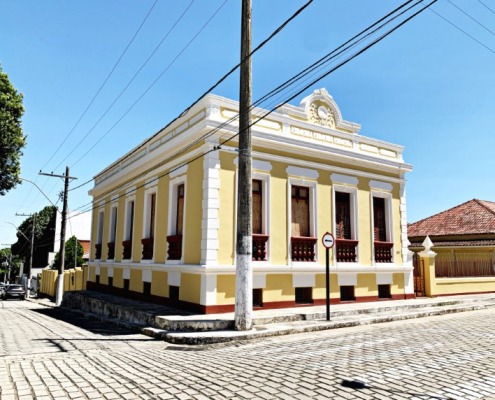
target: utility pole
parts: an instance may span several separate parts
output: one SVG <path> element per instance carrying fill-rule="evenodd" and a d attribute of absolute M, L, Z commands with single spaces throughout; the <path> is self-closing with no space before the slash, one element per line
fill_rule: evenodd
<path fill-rule="evenodd" d="M 27 278 L 26 297 L 29 298 L 30 294 L 31 283 L 31 279 L 33 264 L 34 243 L 35 231 L 36 217 L 36 213 L 32 214 L 19 214 L 17 213 L 14 215 L 19 216 L 31 216 L 32 218 L 32 229 L 31 240 L 30 259 L 29 266 L 27 270 Z"/>
<path fill-rule="evenodd" d="M 252 264 L 252 168 L 251 151 L 252 147 L 251 140 L 251 114 L 250 110 L 251 104 L 251 43 L 252 11 L 251 0 L 242 0 L 241 29 L 241 55 L 240 78 L 239 127 L 239 151 L 238 184 L 237 215 L 236 272 L 235 321 L 235 330 L 250 330 L 252 326 L 252 290 L 253 285 Z"/>
<path fill-rule="evenodd" d="M 69 183 L 71 179 L 77 179 L 77 178 L 69 176 L 69 168 L 70 167 L 66 166 L 66 171 L 65 175 L 48 174 L 40 171 L 38 174 L 53 177 L 58 177 L 64 179 L 64 189 L 63 204 L 61 225 L 60 246 L 59 256 L 60 260 L 60 265 L 58 273 L 57 284 L 56 298 L 55 305 L 60 306 L 63 297 L 64 283 L 65 249 L 65 237 L 66 227 L 67 213 L 68 195 Z"/>

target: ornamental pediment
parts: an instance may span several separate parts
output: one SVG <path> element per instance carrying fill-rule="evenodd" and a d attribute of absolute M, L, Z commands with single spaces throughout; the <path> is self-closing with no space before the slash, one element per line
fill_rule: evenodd
<path fill-rule="evenodd" d="M 317 89 L 311 94 L 303 99 L 298 107 L 287 105 L 280 108 L 279 112 L 286 114 L 298 120 L 303 120 L 312 124 L 336 130 L 357 134 L 361 128 L 360 124 L 350 122 L 343 119 L 340 109 L 332 97 L 325 88 Z"/>

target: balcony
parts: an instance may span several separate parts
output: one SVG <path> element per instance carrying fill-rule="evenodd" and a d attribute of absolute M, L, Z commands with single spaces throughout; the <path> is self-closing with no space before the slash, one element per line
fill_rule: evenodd
<path fill-rule="evenodd" d="M 252 237 L 252 260 L 255 261 L 266 261 L 266 244 L 268 240 L 269 236 L 268 235 L 260 234 L 253 234 Z"/>
<path fill-rule="evenodd" d="M 109 242 L 111 243 L 107 243 L 108 248 L 108 252 L 107 259 L 112 259 L 112 261 L 115 257 L 115 243 L 113 242 Z"/>
<path fill-rule="evenodd" d="M 95 244 L 95 259 L 101 259 L 102 245 L 103 244 Z"/>
<path fill-rule="evenodd" d="M 123 259 L 127 260 L 131 259 L 132 251 L 132 240 L 122 241 L 123 249 Z"/>
<path fill-rule="evenodd" d="M 317 241 L 317 238 L 311 237 L 291 237 L 291 253 L 292 261 L 307 262 L 311 262 L 315 261 L 315 245 Z"/>
<path fill-rule="evenodd" d="M 182 257 L 182 240 L 183 236 L 181 235 L 170 235 L 172 236 L 167 236 L 168 250 L 168 260 L 180 260 Z"/>
<path fill-rule="evenodd" d="M 142 259 L 145 260 L 150 260 L 153 258 L 154 242 L 154 238 L 146 238 L 141 240 L 141 242 L 143 246 L 142 255 Z"/>
<path fill-rule="evenodd" d="M 356 249 L 359 242 L 357 240 L 341 239 L 336 239 L 336 256 L 337 262 L 357 262 L 357 254 Z"/>
<path fill-rule="evenodd" d="M 375 262 L 380 263 L 391 263 L 393 258 L 392 251 L 394 243 L 390 242 L 381 242 L 375 241 L 374 243 L 375 255 Z"/>

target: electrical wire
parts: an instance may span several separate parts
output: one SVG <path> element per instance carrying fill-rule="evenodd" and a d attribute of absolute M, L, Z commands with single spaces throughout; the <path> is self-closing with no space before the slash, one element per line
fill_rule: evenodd
<path fill-rule="evenodd" d="M 486 49 L 494 54 L 495 54 L 495 50 L 489 47 L 482 42 L 471 35 L 457 25 L 446 18 L 436 11 L 432 9 L 429 9 L 429 10 L 449 24 L 458 30 L 477 43 L 482 46 Z"/>
<path fill-rule="evenodd" d="M 495 14 L 495 11 L 485 4 L 483 1 L 479 0 L 477 1 L 480 3 L 491 12 L 494 14 Z"/>
<path fill-rule="evenodd" d="M 449 3 L 465 15 L 480 26 L 490 33 L 495 36 L 495 32 L 494 32 L 488 28 L 460 7 L 455 4 L 450 0 L 447 0 Z"/>
<path fill-rule="evenodd" d="M 93 97 L 70 131 L 65 137 L 62 142 L 57 148 L 48 160 L 41 169 L 44 169 L 49 162 L 50 162 L 60 149 L 63 146 L 79 124 L 82 119 L 86 114 L 112 75 L 124 56 L 131 45 L 141 30 L 147 20 L 151 14 L 158 1 L 159 0 L 155 0 L 145 17 L 121 54 L 106 77 Z"/>
<path fill-rule="evenodd" d="M 72 134 L 81 121 L 88 111 L 110 78 L 117 67 L 120 63 L 122 59 L 144 25 L 158 1 L 159 0 L 155 0 L 148 12 L 131 39 L 128 43 L 105 79 L 89 103 L 72 128 L 57 148 L 41 168 L 42 171 L 49 163 L 58 152 Z M 28 194 L 23 200 L 21 204 L 20 209 L 24 206 L 25 199 L 31 198 L 32 187 L 30 187 Z M 33 202 L 39 197 L 39 192 L 34 197 Z M 55 187 L 54 185 L 47 193 L 51 193 Z M 37 175 L 34 181 L 37 181 L 38 177 Z M 46 184 L 48 177 L 45 181 L 45 185 Z"/>
<path fill-rule="evenodd" d="M 311 86 L 349 62 L 375 45 L 425 10 L 438 1 L 439 0 L 433 0 L 427 5 L 420 9 L 404 20 L 358 51 L 336 66 L 325 72 L 286 99 L 283 103 L 276 106 L 258 118 L 249 125 L 248 129 L 275 111 L 283 105 L 292 100 L 306 90 Z M 207 151 L 178 166 L 171 168 L 168 172 L 164 173 L 141 185 L 132 190 L 135 191 L 140 188 L 169 174 L 176 170 L 197 160 L 212 152 L 220 149 L 222 145 L 239 135 L 240 132 L 232 135 L 229 138 L 218 145 Z M 91 211 L 97 207 L 92 207 L 93 202 L 80 207 L 79 209 L 92 205 L 87 209 L 81 211 L 78 215 Z M 123 194 L 117 197 L 118 198 L 125 196 Z M 424 1 L 422 0 L 416 4 L 422 3 Z M 405 3 L 411 3 L 409 1 Z"/>
<path fill-rule="evenodd" d="M 225 0 L 209 18 L 192 38 L 179 52 L 167 66 L 144 91 L 138 98 L 121 116 L 112 126 L 112 127 L 105 132 L 88 150 L 71 165 L 71 167 L 75 166 L 115 128 L 120 122 L 141 100 L 161 78 L 175 63 L 185 51 L 202 32 L 228 1 L 229 0 Z M 80 145 L 87 137 L 97 124 L 93 127 L 73 149 L 62 162 L 66 160 L 74 151 L 78 149 Z M 108 112 L 108 108 L 104 115 Z M 111 106 L 113 106 L 113 102 Z"/>
<path fill-rule="evenodd" d="M 143 143 L 140 145 L 144 145 L 149 142 L 161 132 L 166 129 L 176 121 L 186 115 L 188 111 L 203 99 L 208 94 L 221 84 L 225 79 L 238 69 L 241 64 L 245 60 L 241 60 L 241 62 L 234 66 L 215 83 L 180 114 L 154 135 L 149 138 Z M 292 21 L 315 0 L 309 0 L 278 27 L 250 53 L 249 57 L 250 57 L 263 47 L 287 26 Z M 74 189 L 74 190 L 92 181 L 92 179 L 88 180 L 88 181 Z M 90 150 L 83 155 L 82 157 L 86 156 L 89 151 L 95 146 L 93 146 Z M 76 163 L 80 161 L 80 159 L 76 161 Z M 163 166 L 163 163 L 159 164 Z"/>
<path fill-rule="evenodd" d="M 127 83 L 117 96 L 83 137 L 73 148 L 67 155 L 55 168 L 57 168 L 72 155 L 100 123 L 126 91 L 159 49 L 178 24 L 183 18 L 192 5 L 196 0 L 192 0 L 172 26 L 166 33 L 152 51 L 148 57 Z"/>

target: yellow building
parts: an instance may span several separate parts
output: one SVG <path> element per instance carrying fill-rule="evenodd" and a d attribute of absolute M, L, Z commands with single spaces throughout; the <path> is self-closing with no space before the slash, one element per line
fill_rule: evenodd
<path fill-rule="evenodd" d="M 403 147 L 359 135 L 360 125 L 344 120 L 336 103 L 324 88 L 303 99 L 299 106 L 285 105 L 256 123 L 252 129 L 253 153 L 253 307 L 273 308 L 325 303 L 325 249 L 320 238 L 328 231 L 335 236 L 335 245 L 330 251 L 331 303 L 414 297 L 411 261 L 409 257 L 406 222 L 405 175 L 412 168 L 402 160 Z M 112 164 L 96 176 L 90 193 L 93 197 L 92 249 L 89 263 L 88 288 L 145 300 L 171 304 L 205 313 L 233 311 L 235 302 L 236 214 L 238 102 L 209 94 L 177 119 Z M 266 110 L 254 109 L 253 120 L 265 114 Z"/>

